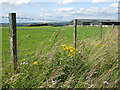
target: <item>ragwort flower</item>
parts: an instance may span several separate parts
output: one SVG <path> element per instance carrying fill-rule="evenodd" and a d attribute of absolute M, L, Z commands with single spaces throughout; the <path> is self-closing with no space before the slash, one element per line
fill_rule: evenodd
<path fill-rule="evenodd" d="M 62 47 L 66 47 L 66 45 L 61 45 Z"/>
<path fill-rule="evenodd" d="M 66 51 L 68 49 L 64 48 L 63 47 L 63 51 Z"/>
<path fill-rule="evenodd" d="M 38 62 L 36 61 L 32 64 L 37 65 L 38 65 Z"/>
<path fill-rule="evenodd" d="M 68 57 L 72 58 L 74 56 L 72 54 L 68 54 Z"/>

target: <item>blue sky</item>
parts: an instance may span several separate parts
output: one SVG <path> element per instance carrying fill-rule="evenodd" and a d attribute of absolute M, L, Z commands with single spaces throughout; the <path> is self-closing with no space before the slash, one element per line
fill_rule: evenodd
<path fill-rule="evenodd" d="M 0 7 L 2 11 L 0 18 L 2 18 L 1 22 L 8 22 L 8 13 L 16 13 L 17 15 L 17 22 L 39 22 L 43 21 L 46 22 L 51 21 L 55 22 L 64 21 L 70 21 L 74 19 L 116 19 L 117 21 L 118 17 L 118 4 L 119 0 L 43 0 L 45 1 L 41 0 L 2 0 L 0 3 L 3 6 L 1 7 Z"/>

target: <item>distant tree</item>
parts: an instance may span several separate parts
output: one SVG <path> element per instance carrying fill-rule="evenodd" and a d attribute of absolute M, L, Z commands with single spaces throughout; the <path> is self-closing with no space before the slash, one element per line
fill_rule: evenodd
<path fill-rule="evenodd" d="M 48 23 L 44 23 L 42 24 L 31 24 L 28 26 L 48 26 Z"/>

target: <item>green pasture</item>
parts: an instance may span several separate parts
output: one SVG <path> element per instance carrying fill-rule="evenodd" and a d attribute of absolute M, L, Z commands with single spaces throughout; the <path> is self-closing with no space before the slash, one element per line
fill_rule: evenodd
<path fill-rule="evenodd" d="M 41 27 L 17 27 L 17 48 L 18 60 L 20 60 L 24 58 L 30 58 L 35 55 L 37 49 L 38 50 L 42 50 L 46 47 L 48 48 L 45 50 L 49 50 L 52 44 L 52 43 L 55 44 L 59 39 L 61 43 L 65 44 L 70 45 L 72 46 L 73 36 L 73 27 L 55 27 L 47 26 L 43 26 Z M 7 64 L 9 63 L 10 63 L 10 48 L 9 33 L 9 27 L 2 27 L 2 56 L 3 66 L 10 67 L 10 64 Z M 81 41 L 85 39 L 86 38 L 98 38 L 99 40 L 100 34 L 100 27 L 77 27 L 77 41 Z M 54 43 L 53 43 L 53 41 L 58 33 L 60 31 L 61 31 L 57 38 L 56 39 Z M 103 29 L 103 36 L 105 33 L 107 28 L 105 26 Z M 5 71 L 9 69 L 10 71 L 10 68 L 5 68 Z M 79 45 L 79 43 L 76 44 Z M 6 62 L 7 60 L 7 63 Z"/>
<path fill-rule="evenodd" d="M 10 50 L 9 31 L 9 27 L 2 27 L 2 81 L 2 86 L 5 88 L 39 88 L 43 87 L 50 88 L 57 88 L 61 87 L 66 88 L 70 87 L 71 88 L 86 88 L 91 87 L 95 88 L 100 87 L 116 87 L 116 85 L 118 81 L 118 74 L 117 61 L 118 59 L 117 54 L 118 56 L 117 47 L 117 40 L 118 36 L 117 33 L 117 29 L 116 27 L 113 31 L 111 28 L 103 27 L 103 37 L 100 41 L 100 27 L 77 27 L 77 50 L 81 52 L 82 54 L 78 53 L 78 52 L 71 58 L 68 57 L 68 53 L 71 53 L 68 51 L 63 51 L 61 45 L 63 44 L 68 46 L 72 46 L 73 36 L 73 27 L 58 27 L 46 26 L 42 26 L 40 27 L 17 27 L 17 52 L 18 68 L 18 73 L 14 75 L 13 76 L 10 72 Z M 107 85 L 103 84 L 104 81 L 108 81 L 110 85 Z M 33 64 L 36 60 L 38 62 L 38 66 L 33 65 Z M 20 65 L 20 63 L 22 63 L 25 62 L 29 64 L 27 65 Z M 57 84 L 53 83 L 57 81 Z"/>
<path fill-rule="evenodd" d="M 18 52 L 22 50 L 30 49 L 43 48 L 40 46 L 40 42 L 41 44 L 43 41 L 43 43 L 43 44 L 48 45 L 53 41 L 56 35 L 59 31 L 61 31 L 58 37 L 57 36 L 57 40 L 59 38 L 63 39 L 63 41 L 67 41 L 67 43 L 72 44 L 72 42 L 73 28 L 71 27 L 17 27 L 17 40 L 18 48 Z M 100 32 L 100 28 L 98 27 L 78 27 L 77 30 L 77 41 L 80 40 L 84 40 L 86 38 L 99 38 Z M 3 53 L 9 53 L 10 49 L 9 51 L 9 28 L 7 27 L 3 27 L 2 30 L 2 47 Z M 103 30 L 103 36 L 105 33 L 107 28 L 104 27 Z M 54 35 L 50 41 L 50 39 L 53 34 L 54 34 Z M 44 42 L 47 41 L 45 44 Z"/>

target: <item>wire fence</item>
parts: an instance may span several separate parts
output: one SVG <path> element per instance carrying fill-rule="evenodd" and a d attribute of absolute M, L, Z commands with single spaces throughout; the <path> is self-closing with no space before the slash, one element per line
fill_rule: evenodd
<path fill-rule="evenodd" d="M 5 56 L 8 59 L 9 56 L 10 58 L 11 52 L 11 48 L 12 48 L 14 53 L 18 53 L 16 54 L 17 56 L 15 57 L 19 57 L 16 59 L 20 60 L 24 58 L 30 56 L 35 56 L 37 51 L 37 54 L 41 54 L 45 49 L 47 50 L 43 52 L 47 52 L 54 49 L 57 46 L 55 45 L 69 44 L 69 45 L 74 47 L 77 48 L 82 44 L 85 39 L 90 38 L 94 38 L 103 39 L 101 38 L 105 35 L 107 28 L 108 27 L 103 27 L 102 24 L 94 26 L 88 25 L 81 26 L 77 26 L 77 20 L 75 19 L 72 26 L 67 24 L 68 25 L 62 25 L 60 22 L 56 23 L 55 21 L 55 24 L 51 26 L 52 25 L 43 24 L 42 26 L 38 24 L 30 24 L 27 26 L 17 27 L 13 25 L 17 23 L 15 22 L 14 24 L 11 20 L 12 23 L 9 26 L 9 28 L 5 27 L 2 28 L 2 51 L 3 59 L 5 59 Z M 112 26 L 110 24 L 109 26 L 113 31 L 115 27 L 113 23 Z M 16 44 L 16 50 L 14 50 L 14 44 Z M 15 28 L 16 33 L 12 33 L 14 32 L 14 28 Z M 12 37 L 15 35 L 16 35 L 16 38 Z M 11 39 L 13 39 L 13 42 L 11 42 Z M 12 47 L 10 46 L 13 45 Z M 14 27 L 12 28 L 10 27 Z M 15 43 L 14 41 L 15 39 Z M 15 51 L 17 52 L 14 52 Z M 7 55 L 7 57 L 6 56 Z"/>
<path fill-rule="evenodd" d="M 34 48 L 34 50 L 37 49 L 37 48 L 32 47 L 30 46 L 36 43 L 39 43 L 38 44 L 38 46 L 37 45 L 37 44 L 34 46 L 37 47 L 39 46 L 39 45 L 42 41 L 46 40 L 47 41 L 52 42 L 53 38 L 54 40 L 53 36 L 55 36 L 60 29 L 63 33 L 63 35 L 61 34 L 59 35 L 63 38 L 64 37 L 66 39 L 68 38 L 68 41 L 71 41 L 71 45 L 73 41 L 72 38 L 73 40 L 72 36 L 73 32 L 72 34 L 73 30 L 72 32 L 73 28 L 71 27 L 60 27 L 62 28 L 56 27 L 36 27 L 38 28 L 34 27 L 24 27 L 20 28 L 22 27 L 17 27 L 17 43 L 18 47 L 17 45 L 18 49 L 17 52 L 25 51 L 28 51 L 26 50 L 24 50 L 24 47 L 26 48 L 27 47 Z M 95 28 L 94 26 L 94 28 L 90 27 L 86 27 L 82 28 L 81 27 L 77 27 L 78 32 L 77 37 L 78 37 L 77 40 L 85 39 L 86 38 L 90 38 L 92 36 L 97 37 L 95 36 L 99 37 L 99 36 L 101 37 L 99 33 L 100 33 L 100 27 Z M 9 33 L 9 29 L 7 28 L 8 29 L 3 29 L 3 39 L 2 37 L 3 48 L 5 47 L 8 48 L 10 47 Z M 80 29 L 82 31 L 86 31 L 81 29 L 88 29 L 90 28 L 94 30 L 93 32 L 95 33 L 89 32 L 87 33 L 89 34 L 85 33 L 80 33 Z M 9 53 L 5 53 L 3 49 L 3 52 L 2 54 L 10 54 L 10 52 Z M 103 34 L 105 30 L 108 28 L 103 28 L 104 31 L 103 30 Z M 84 35 L 84 38 L 83 37 L 81 39 L 81 35 L 82 36 Z M 33 49 L 28 49 L 29 52 L 29 50 L 33 50 Z M 69 37 L 70 35 L 71 37 L 70 39 Z M 67 33 L 67 31 L 68 31 L 70 32 Z M 9 48 L 8 51 L 10 51 L 10 50 Z M 25 44 L 27 46 L 25 47 Z M 96 32 L 95 30 L 96 28 Z M 97 32 L 97 36 L 96 34 Z M 65 30 L 62 30 L 63 29 Z M 66 33 L 65 31 L 66 30 Z"/>

